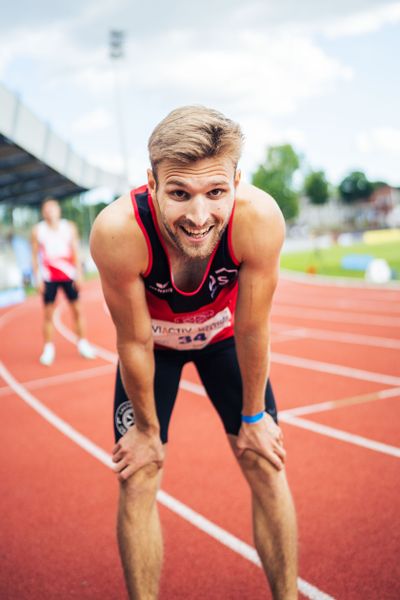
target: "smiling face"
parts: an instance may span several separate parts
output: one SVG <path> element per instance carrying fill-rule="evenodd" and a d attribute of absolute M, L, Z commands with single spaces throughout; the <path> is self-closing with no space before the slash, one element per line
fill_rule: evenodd
<path fill-rule="evenodd" d="M 161 232 L 171 251 L 190 259 L 205 259 L 211 255 L 222 235 L 228 223 L 233 207 L 235 191 L 240 179 L 240 172 L 236 171 L 231 160 L 224 156 L 203 159 L 184 165 L 171 161 L 165 160 L 159 165 L 156 182 L 152 171 L 148 170 L 148 179 L 149 189 L 155 202 Z"/>

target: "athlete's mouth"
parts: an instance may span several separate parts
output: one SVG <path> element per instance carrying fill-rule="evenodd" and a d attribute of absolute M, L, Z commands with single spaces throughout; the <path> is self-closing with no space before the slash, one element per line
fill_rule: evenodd
<path fill-rule="evenodd" d="M 179 226 L 181 229 L 188 237 L 199 240 L 205 238 L 214 226 L 213 225 L 201 230 L 196 230 L 190 229 L 181 225 Z"/>

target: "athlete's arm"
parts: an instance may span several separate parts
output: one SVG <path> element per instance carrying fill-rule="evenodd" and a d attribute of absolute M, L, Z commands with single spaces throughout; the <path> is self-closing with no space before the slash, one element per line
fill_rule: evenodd
<path fill-rule="evenodd" d="M 141 274 L 147 267 L 147 248 L 141 232 L 134 218 L 132 208 L 128 205 L 129 199 L 123 197 L 102 211 L 95 221 L 91 235 L 91 251 L 100 273 L 104 296 L 116 329 L 118 352 L 123 383 L 127 395 L 132 403 L 135 416 L 135 424 L 121 439 L 114 449 L 113 457 L 120 480 L 126 479 L 136 471 L 150 462 L 162 463 L 163 453 L 159 435 L 159 424 L 156 412 L 153 389 L 154 367 L 153 341 L 151 323 Z"/>
<path fill-rule="evenodd" d="M 79 287 L 83 279 L 82 266 L 80 258 L 79 239 L 79 235 L 77 227 L 75 223 L 69 222 L 72 231 L 72 235 L 71 244 L 73 262 L 76 269 L 75 284 Z"/>
<path fill-rule="evenodd" d="M 44 288 L 44 285 L 41 277 L 39 265 L 39 244 L 37 236 L 37 230 L 36 225 L 32 230 L 31 236 L 32 258 L 32 265 L 35 281 L 35 285 L 39 292 L 42 293 Z"/>
<path fill-rule="evenodd" d="M 235 252 L 241 263 L 237 306 L 235 314 L 235 336 L 238 359 L 243 383 L 243 414 L 253 416 L 263 411 L 265 405 L 264 394 L 270 366 L 270 315 L 274 293 L 278 280 L 280 251 L 284 238 L 285 229 L 283 217 L 274 200 L 268 195 L 253 186 L 241 184 L 237 193 L 238 213 L 235 217 L 233 239 Z M 265 414 L 262 420 L 255 424 L 242 424 L 238 439 L 239 454 L 246 449 L 251 449 L 266 457 L 277 468 L 282 468 L 285 454 L 281 444 L 282 438 L 280 429 L 269 415 Z"/>

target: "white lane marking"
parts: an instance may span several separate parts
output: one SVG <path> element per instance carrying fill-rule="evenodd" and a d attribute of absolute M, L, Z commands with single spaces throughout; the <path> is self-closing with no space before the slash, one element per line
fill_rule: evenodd
<path fill-rule="evenodd" d="M 112 468 L 112 464 L 111 457 L 102 449 L 76 430 L 43 404 L 17 381 L 6 368 L 2 362 L 0 362 L 0 375 L 7 383 L 24 401 L 47 421 L 66 436 L 77 444 L 108 467 Z"/>
<path fill-rule="evenodd" d="M 347 406 L 366 403 L 372 401 L 376 401 L 400 396 L 400 387 L 392 388 L 358 396 L 330 401 L 284 410 L 279 412 L 279 418 L 283 415 L 296 416 L 327 411 Z"/>
<path fill-rule="evenodd" d="M 180 388 L 193 393 L 203 396 L 207 396 L 207 394 L 204 388 L 201 384 L 192 383 L 191 381 L 185 380 L 181 380 L 180 384 Z"/>
<path fill-rule="evenodd" d="M 0 361 L 0 375 L 7 383 L 27 404 L 64 435 L 107 467 L 113 470 L 113 463 L 110 455 L 84 435 L 80 433 L 44 405 L 21 385 L 15 379 Z M 159 491 L 157 497 L 158 501 L 173 512 L 219 542 L 261 568 L 261 562 L 254 548 L 228 532 L 165 492 Z M 333 600 L 333 597 L 326 594 L 303 579 L 298 578 L 298 588 L 301 593 L 311 600 Z"/>
<path fill-rule="evenodd" d="M 72 343 L 77 343 L 77 336 L 62 323 L 60 316 L 62 305 L 61 305 L 56 308 L 54 315 L 54 324 L 59 333 Z M 116 365 L 118 359 L 118 355 L 114 352 L 112 352 L 100 346 L 91 343 L 91 345 L 95 351 L 96 355 L 97 356 L 104 359 L 106 361 Z"/>
<path fill-rule="evenodd" d="M 336 439 L 343 441 L 389 455 L 399 458 L 400 456 L 400 448 L 389 445 L 362 437 L 358 435 L 349 433 L 335 428 L 318 423 L 294 416 L 287 413 L 279 415 L 280 420 L 288 424 L 293 425 Z"/>
<path fill-rule="evenodd" d="M 273 352 L 271 355 L 273 362 L 300 368 L 337 375 L 350 378 L 379 383 L 391 386 L 400 386 L 400 377 L 377 373 L 345 366 L 336 364 L 322 362 L 311 359 L 302 358 L 295 356 L 287 355 Z"/>
<path fill-rule="evenodd" d="M 381 347 L 391 349 L 400 349 L 400 340 L 392 338 L 365 335 L 310 328 L 293 328 L 289 325 L 286 325 L 287 331 L 284 324 L 280 324 L 278 336 L 283 336 L 273 340 L 279 342 L 284 340 L 286 336 L 288 340 L 297 338 L 304 339 L 315 339 L 320 340 L 335 341 L 352 344 L 366 345 L 376 347 Z"/>
<path fill-rule="evenodd" d="M 281 269 L 281 279 L 291 283 L 304 284 L 314 286 L 330 287 L 334 288 L 338 287 L 351 288 L 356 288 L 360 290 L 369 290 L 378 291 L 386 295 L 392 294 L 400 291 L 400 282 L 394 281 L 384 284 L 376 284 L 368 283 L 361 279 L 318 275 L 311 275 L 304 273 Z"/>
<path fill-rule="evenodd" d="M 115 368 L 111 365 L 104 365 L 104 366 L 85 369 L 82 369 L 78 371 L 70 372 L 38 379 L 20 382 L 24 387 L 31 390 L 38 389 L 72 381 L 74 382 L 81 380 L 100 376 L 115 372 Z M 8 386 L 0 387 L 0 396 L 6 395 L 12 393 L 12 389 Z"/>
<path fill-rule="evenodd" d="M 358 314 L 362 314 L 366 311 L 370 310 L 375 315 L 384 315 L 389 316 L 388 313 L 393 313 L 393 315 L 400 315 L 400 291 L 399 289 L 398 302 L 388 301 L 387 303 L 381 299 L 377 301 L 368 298 L 359 299 L 361 298 L 350 299 L 344 296 L 338 298 L 325 296 L 319 298 L 315 296 L 300 297 L 296 294 L 286 294 L 280 293 L 276 300 L 278 305 L 282 304 L 300 308 L 304 307 L 313 308 L 327 308 L 335 310 L 340 309 L 347 311 L 350 309 L 355 310 Z"/>
<path fill-rule="evenodd" d="M 277 316 L 293 317 L 299 319 L 329 321 L 335 322 L 364 324 L 370 326 L 380 326 L 392 328 L 400 328 L 400 318 L 380 316 L 365 313 L 363 314 L 358 313 L 342 312 L 330 310 L 318 310 L 303 308 L 296 308 L 280 303 L 273 306 L 272 317 Z"/>
<path fill-rule="evenodd" d="M 257 566 L 262 567 L 261 562 L 255 549 L 249 545 L 226 531 L 217 525 L 191 509 L 182 503 L 167 495 L 164 496 L 164 492 L 160 492 L 158 499 L 167 507 L 178 514 L 186 520 L 218 541 Z M 298 590 L 306 597 L 313 600 L 333 600 L 333 597 L 323 592 L 303 579 L 297 578 Z"/>

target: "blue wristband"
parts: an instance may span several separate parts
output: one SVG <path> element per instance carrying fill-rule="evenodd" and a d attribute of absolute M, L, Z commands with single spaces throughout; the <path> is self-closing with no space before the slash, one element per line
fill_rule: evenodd
<path fill-rule="evenodd" d="M 263 417 L 265 413 L 265 411 L 262 411 L 262 412 L 255 414 L 257 415 L 248 416 L 242 415 L 241 418 L 242 422 L 247 423 L 255 423 L 261 420 Z"/>

